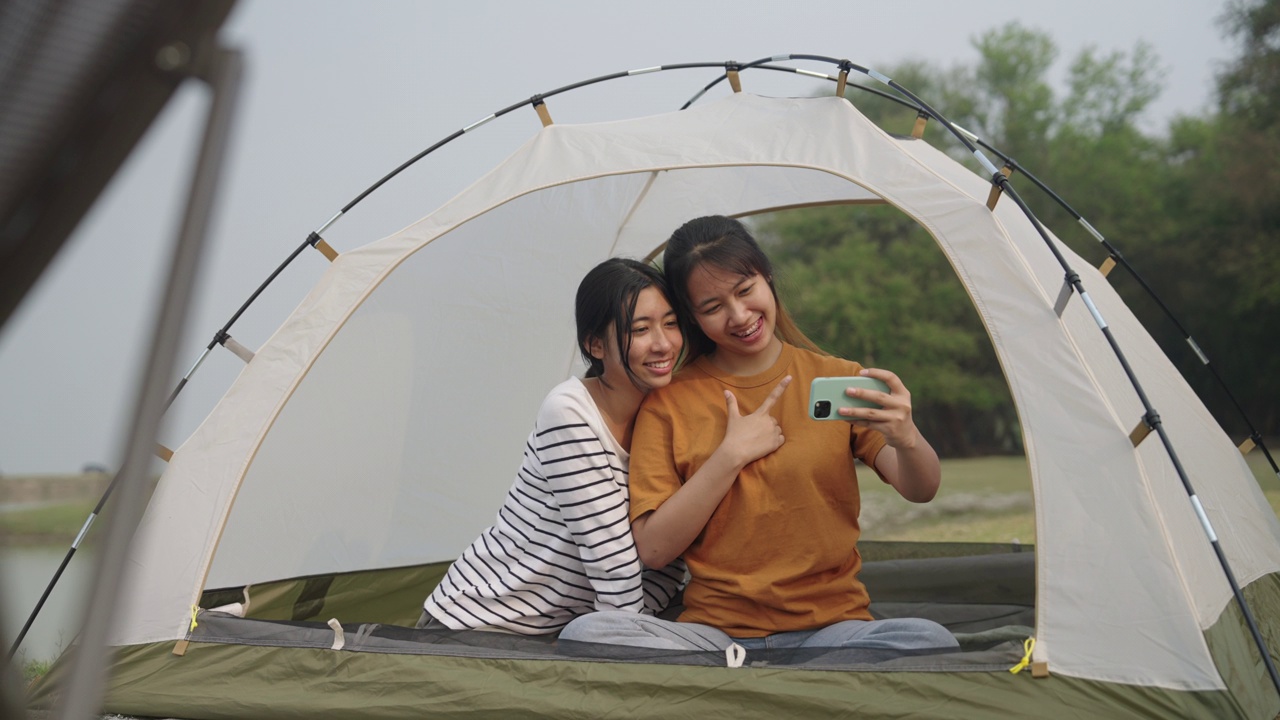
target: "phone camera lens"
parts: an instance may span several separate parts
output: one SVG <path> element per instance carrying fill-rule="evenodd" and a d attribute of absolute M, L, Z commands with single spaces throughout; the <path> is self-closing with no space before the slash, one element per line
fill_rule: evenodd
<path fill-rule="evenodd" d="M 825 418 L 830 416 L 831 412 L 831 402 L 826 400 L 821 400 L 814 403 L 814 418 Z"/>

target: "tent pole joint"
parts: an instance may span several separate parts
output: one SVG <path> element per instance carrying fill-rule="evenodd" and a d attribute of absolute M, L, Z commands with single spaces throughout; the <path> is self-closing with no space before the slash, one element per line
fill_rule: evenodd
<path fill-rule="evenodd" d="M 532 106 L 536 112 L 543 126 L 547 127 L 553 124 L 553 121 L 546 106 L 542 95 L 538 94 L 531 97 L 530 100 Z"/>
<path fill-rule="evenodd" d="M 918 111 L 911 133 L 911 136 L 916 139 L 922 139 L 930 116 L 926 113 L 922 111 Z"/>
<path fill-rule="evenodd" d="M 1161 421 L 1159 415 L 1153 410 L 1149 410 L 1143 415 L 1139 424 L 1133 429 L 1129 435 L 1131 443 L 1135 448 L 1139 446 L 1153 430 L 1158 430 L 1161 425 Z"/>
<path fill-rule="evenodd" d="M 994 181 L 986 203 L 989 210 L 994 211 L 996 205 L 1003 191 L 1003 187 L 1002 183 L 996 183 Z M 928 115 L 922 111 L 918 115 L 916 123 L 916 127 L 912 134 L 913 136 L 918 138 L 923 135 L 924 126 L 928 119 Z M 1006 179 L 1012 174 L 1013 168 L 1007 164 L 996 174 Z M 917 129 L 920 135 L 915 134 Z"/>
<path fill-rule="evenodd" d="M 742 93 L 742 88 L 739 73 L 741 65 L 735 61 L 727 61 L 725 64 L 726 72 L 726 76 L 734 93 Z"/>
<path fill-rule="evenodd" d="M 1073 271 L 1069 270 L 1064 276 L 1064 281 L 1054 305 L 1054 310 L 1056 315 L 1061 318 L 1069 301 L 1073 294 L 1074 289 L 1079 285 L 1079 275 Z"/>
<path fill-rule="evenodd" d="M 853 66 L 849 60 L 845 59 L 838 63 L 839 73 L 837 81 L 836 97 L 844 97 L 847 89 L 847 78 Z"/>
<path fill-rule="evenodd" d="M 331 262 L 335 261 L 339 254 L 336 250 L 323 239 L 317 231 L 312 231 L 304 242 L 320 252 Z"/>

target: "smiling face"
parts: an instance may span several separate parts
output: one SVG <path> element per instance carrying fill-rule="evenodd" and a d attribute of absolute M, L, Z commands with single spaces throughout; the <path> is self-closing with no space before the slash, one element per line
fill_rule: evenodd
<path fill-rule="evenodd" d="M 716 346 L 715 363 L 733 374 L 750 374 L 765 369 L 776 357 L 780 344 L 774 333 L 777 315 L 777 301 L 769 284 L 760 273 L 744 275 L 704 262 L 693 269 L 688 278 L 687 290 L 694 319 L 702 331 Z"/>
<path fill-rule="evenodd" d="M 669 384 L 676 361 L 684 344 L 676 314 L 664 294 L 657 287 L 649 286 L 638 293 L 629 332 L 623 335 L 629 338 L 629 348 L 619 349 L 615 328 L 611 325 L 603 335 L 592 339 L 590 351 L 592 356 L 602 361 L 604 369 L 601 378 L 608 386 L 630 383 L 643 392 Z M 627 360 L 625 365 L 622 358 L 622 350 L 626 350 Z"/>

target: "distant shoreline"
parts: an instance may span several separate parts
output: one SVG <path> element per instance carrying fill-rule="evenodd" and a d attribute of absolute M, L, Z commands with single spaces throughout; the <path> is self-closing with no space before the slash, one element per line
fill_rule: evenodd
<path fill-rule="evenodd" d="M 0 477 L 0 545 L 14 547 L 47 547 L 68 546 L 75 538 L 87 517 L 110 483 L 112 475 L 92 471 L 91 473 L 8 476 Z"/>
<path fill-rule="evenodd" d="M 68 503 L 99 498 L 110 483 L 112 477 L 109 473 L 92 472 L 90 473 L 0 476 L 0 506 L 9 505 L 22 505 L 40 503 Z"/>

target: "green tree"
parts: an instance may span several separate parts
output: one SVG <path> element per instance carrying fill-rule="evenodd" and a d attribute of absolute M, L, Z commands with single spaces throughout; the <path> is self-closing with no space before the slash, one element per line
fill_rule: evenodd
<path fill-rule="evenodd" d="M 762 224 L 760 235 L 776 262 L 781 294 L 798 323 L 819 345 L 833 354 L 896 371 L 912 391 L 917 423 L 942 455 L 953 456 L 1015 452 L 1021 449 L 1008 390 L 990 344 L 967 294 L 932 238 L 912 220 L 890 206 L 819 208 L 775 215 Z"/>
<path fill-rule="evenodd" d="M 1153 254 L 1159 284 L 1172 288 L 1167 301 L 1205 351 L 1255 427 L 1265 435 L 1280 432 L 1276 403 L 1280 396 L 1280 360 L 1273 351 L 1280 328 L 1280 177 L 1275 158 L 1280 157 L 1280 0 L 1229 3 L 1223 18 L 1225 28 L 1240 42 L 1240 55 L 1218 75 L 1218 112 L 1205 118 L 1180 118 L 1170 126 L 1165 188 L 1170 226 Z M 1199 359 L 1186 349 L 1175 356 L 1184 372 L 1228 430 L 1242 436 L 1248 429 L 1231 401 L 1199 366 Z M 1174 332 L 1163 332 L 1168 347 L 1181 340 Z"/>
<path fill-rule="evenodd" d="M 1088 47 L 1068 63 L 1066 92 L 1056 96 L 1046 77 L 1058 51 L 1047 35 L 1013 23 L 976 37 L 977 63 L 942 69 L 921 61 L 907 62 L 887 73 L 956 123 L 971 130 L 1047 184 L 1107 237 L 1215 361 L 1214 365 L 1263 435 L 1279 432 L 1280 360 L 1272 348 L 1280 323 L 1280 172 L 1274 159 L 1280 156 L 1280 0 L 1237 0 L 1228 5 L 1223 24 L 1240 42 L 1240 56 L 1219 75 L 1217 112 L 1205 117 L 1178 117 L 1162 135 L 1145 132 L 1138 123 L 1159 92 L 1165 70 L 1149 46 L 1139 43 L 1129 52 L 1103 52 Z M 822 346 L 839 355 L 896 370 L 911 386 L 919 422 L 945 455 L 1019 448 L 1006 386 L 982 326 L 944 257 L 926 233 L 891 207 L 826 207 L 782 214 L 763 221 L 762 232 L 778 261 L 783 294 L 801 326 Z M 1146 290 L 1121 270 L 1108 277 L 1229 431 L 1243 433 L 1240 415 Z M 1012 184 L 1042 221 L 1087 262 L 1099 264 L 1107 253 L 1064 209 L 1015 172 Z M 908 133 L 916 119 L 914 111 L 865 93 L 851 92 L 850 99 L 870 118 L 891 132 Z M 925 138 L 980 171 L 967 150 L 932 123 Z"/>
<path fill-rule="evenodd" d="M 1223 17 L 1223 22 L 1230 34 L 1242 41 L 1241 56 L 1219 76 L 1218 91 L 1220 110 L 1224 115 L 1264 128 L 1274 128 L 1280 125 L 1280 4 L 1273 0 L 1251 1 L 1235 0 L 1229 4 Z"/>
<path fill-rule="evenodd" d="M 910 219 L 890 207 L 834 207 L 781 214 L 761 226 L 778 262 L 783 294 L 798 323 L 823 347 L 839 355 L 896 371 L 912 390 L 917 420 L 942 454 L 951 456 L 1022 450 L 1006 382 L 989 340 L 969 298 L 933 239 Z M 891 76 L 953 121 L 973 131 L 1057 188 L 1081 189 L 1082 202 L 1120 230 L 1144 234 L 1163 226 L 1160 164 L 1165 156 L 1162 143 L 1144 136 L 1135 123 L 1159 91 L 1159 70 L 1149 46 L 1138 45 L 1132 53 L 1083 51 L 1069 66 L 1069 91 L 1061 100 L 1054 95 L 1046 77 L 1057 51 L 1048 35 L 1011 23 L 974 39 L 978 63 L 941 70 L 917 60 L 892 69 Z M 1102 260 L 1095 241 L 1078 227 L 1067 213 L 1016 175 L 1015 186 L 1051 228 L 1065 228 L 1076 235 L 1075 243 Z M 915 112 L 856 92 L 850 99 L 880 126 L 906 133 L 914 121 Z M 931 140 L 976 168 L 968 152 L 936 127 L 929 130 Z"/>

